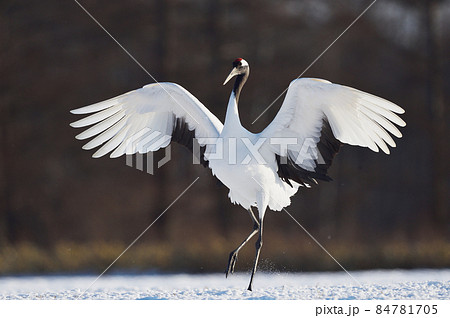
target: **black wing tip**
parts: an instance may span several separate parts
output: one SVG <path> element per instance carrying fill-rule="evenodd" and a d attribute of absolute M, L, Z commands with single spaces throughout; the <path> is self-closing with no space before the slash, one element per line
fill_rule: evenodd
<path fill-rule="evenodd" d="M 291 180 L 300 184 L 304 186 L 308 187 L 314 184 L 317 184 L 317 180 L 329 182 L 333 180 L 329 175 L 328 177 L 326 170 L 322 172 L 322 169 L 316 169 L 316 171 L 309 171 L 303 168 L 296 164 L 292 159 L 288 157 L 283 159 L 287 163 L 281 163 L 282 156 L 276 155 L 276 161 L 278 166 L 278 170 L 277 172 L 281 180 L 285 181 L 289 186 L 293 187 Z"/>
<path fill-rule="evenodd" d="M 172 134 L 172 141 L 179 143 L 187 148 L 193 153 L 195 151 L 192 149 L 200 149 L 199 158 L 197 158 L 201 164 L 205 167 L 209 167 L 209 162 L 205 159 L 204 155 L 206 148 L 205 146 L 200 146 L 197 139 L 195 137 L 195 130 L 190 130 L 186 121 L 184 117 L 176 117 L 174 114 L 174 122 Z"/>
<path fill-rule="evenodd" d="M 334 137 L 330 124 L 324 118 L 321 132 L 321 136 L 317 146 L 319 152 L 320 164 L 316 159 L 316 167 L 314 171 L 310 171 L 303 168 L 296 164 L 289 156 L 282 160 L 287 163 L 281 163 L 281 156 L 276 155 L 276 159 L 278 167 L 278 175 L 282 180 L 292 187 L 290 180 L 294 181 L 304 186 L 309 186 L 312 184 L 317 184 L 317 180 L 329 182 L 334 180 L 328 175 L 328 170 L 331 165 L 335 155 L 337 154 L 342 143 Z"/>

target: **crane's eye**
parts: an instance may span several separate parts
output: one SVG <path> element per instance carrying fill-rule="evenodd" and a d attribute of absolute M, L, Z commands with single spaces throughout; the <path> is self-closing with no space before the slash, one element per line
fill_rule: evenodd
<path fill-rule="evenodd" d="M 237 68 L 242 66 L 242 60 L 243 59 L 239 58 L 235 60 L 234 59 L 233 66 L 234 67 L 236 67 Z"/>
<path fill-rule="evenodd" d="M 234 66 L 236 69 L 241 70 L 244 68 L 244 67 L 241 62 L 237 62 L 239 63 L 235 63 Z"/>

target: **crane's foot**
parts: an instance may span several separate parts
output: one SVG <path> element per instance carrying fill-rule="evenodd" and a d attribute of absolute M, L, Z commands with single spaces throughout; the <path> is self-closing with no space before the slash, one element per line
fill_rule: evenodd
<path fill-rule="evenodd" d="M 234 272 L 235 265 L 237 260 L 238 252 L 239 251 L 235 250 L 230 253 L 227 268 L 225 273 L 227 278 L 229 274 L 233 274 Z"/>
<path fill-rule="evenodd" d="M 260 231 L 260 222 L 258 221 L 254 215 L 254 214 L 250 207 L 248 211 L 253 221 L 253 230 L 245 240 L 234 250 L 230 253 L 227 268 L 225 272 L 227 278 L 229 274 L 233 274 L 234 272 L 235 265 L 237 260 L 238 253 L 243 246 L 256 234 Z"/>

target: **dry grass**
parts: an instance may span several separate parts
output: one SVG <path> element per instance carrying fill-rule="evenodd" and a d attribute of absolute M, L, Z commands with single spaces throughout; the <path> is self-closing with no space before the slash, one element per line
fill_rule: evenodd
<path fill-rule="evenodd" d="M 43 249 L 29 243 L 24 243 L 13 246 L 6 246 L 0 249 L 0 274 L 45 273 L 78 272 L 101 272 L 124 251 L 126 245 L 119 242 L 95 242 L 82 244 L 78 243 L 63 242 L 50 249 Z M 119 270 L 139 272 L 154 270 L 163 271 L 212 272 L 224 270 L 231 249 L 230 242 L 220 239 L 206 241 L 172 244 L 166 242 L 137 244 L 128 250 L 113 266 L 112 270 Z M 347 270 L 378 268 L 450 267 L 450 243 L 443 241 L 417 242 L 393 241 L 371 246 L 349 242 L 334 242 L 324 246 Z M 264 246 L 260 268 L 269 271 L 321 271 L 339 270 L 338 265 L 314 243 L 308 242 L 293 245 L 281 238 L 279 241 L 273 240 Z M 240 252 L 237 270 L 248 270 L 253 260 L 253 243 L 250 244 Z"/>

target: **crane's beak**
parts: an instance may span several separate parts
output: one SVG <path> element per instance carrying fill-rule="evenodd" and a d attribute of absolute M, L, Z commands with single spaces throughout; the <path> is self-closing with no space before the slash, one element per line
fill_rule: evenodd
<path fill-rule="evenodd" d="M 224 85 L 228 82 L 235 76 L 239 74 L 239 72 L 237 68 L 236 67 L 232 69 L 232 70 L 226 79 L 223 84 Z"/>

